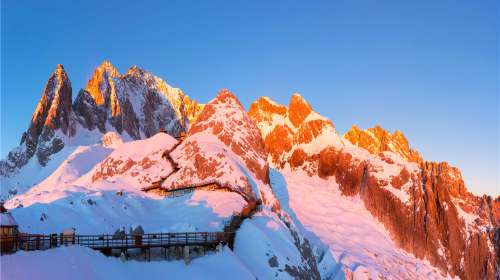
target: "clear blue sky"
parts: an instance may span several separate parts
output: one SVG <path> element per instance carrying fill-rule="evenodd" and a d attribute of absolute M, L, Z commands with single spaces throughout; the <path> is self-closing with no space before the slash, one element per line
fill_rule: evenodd
<path fill-rule="evenodd" d="M 75 96 L 102 60 L 108 59 L 122 72 L 134 64 L 151 71 L 201 102 L 210 100 L 220 88 L 226 87 L 234 91 L 246 107 L 261 94 L 286 104 L 292 92 L 299 92 L 306 97 L 318 112 L 332 119 L 338 130 L 343 134 L 353 123 L 365 128 L 380 124 L 391 131 L 401 129 L 427 160 L 448 161 L 461 168 L 469 188 L 476 193 L 500 194 L 499 139 L 499 2 L 495 0 L 475 1 L 316 1 L 185 1 L 42 1 L 6 0 L 1 2 L 1 149 L 2 157 L 19 142 L 21 134 L 26 128 L 47 79 L 57 62 L 64 65 L 72 82 Z"/>

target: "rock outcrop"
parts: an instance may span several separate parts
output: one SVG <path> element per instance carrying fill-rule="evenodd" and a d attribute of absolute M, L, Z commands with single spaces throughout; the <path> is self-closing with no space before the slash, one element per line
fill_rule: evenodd
<path fill-rule="evenodd" d="M 172 173 L 173 167 L 162 156 L 164 151 L 172 148 L 177 144 L 177 140 L 171 136 L 165 133 L 159 133 L 149 138 L 120 144 L 114 149 L 112 153 L 95 166 L 88 174 L 92 176 L 90 182 L 84 182 L 89 185 L 109 187 L 111 185 L 129 185 L 134 186 L 136 190 L 149 186 L 153 182 L 160 180 L 162 175 Z M 108 137 L 104 137 L 103 141 L 112 140 Z M 110 136 L 108 132 L 105 136 Z M 115 138 L 112 142 L 117 142 Z"/>
<path fill-rule="evenodd" d="M 458 276 L 463 279 L 497 279 L 500 256 L 500 218 L 499 214 L 500 198 L 493 199 L 487 196 L 477 197 L 468 192 L 462 179 L 460 171 L 446 163 L 425 162 L 418 153 L 410 148 L 408 142 L 401 132 L 390 133 L 379 127 L 363 131 L 354 127 L 340 140 L 331 122 L 315 113 L 302 98 L 294 94 L 288 108 L 265 98 L 261 98 L 252 104 L 249 113 L 260 129 L 266 148 L 270 154 L 269 162 L 277 168 L 303 169 L 311 176 L 318 176 L 324 178 L 334 177 L 342 194 L 349 196 L 359 195 L 366 207 L 385 227 L 390 233 L 394 241 L 402 248 L 420 258 L 426 258 L 435 266 L 440 268 L 444 275 Z"/>
<path fill-rule="evenodd" d="M 401 131 L 397 130 L 392 134 L 387 131 L 378 125 L 372 128 L 365 130 L 361 129 L 354 124 L 349 131 L 343 137 L 355 145 L 363 148 L 374 154 L 378 154 L 384 151 L 391 151 L 400 154 L 405 159 L 412 162 L 422 162 L 422 159 L 417 151 L 410 148 L 408 141 Z"/>
<path fill-rule="evenodd" d="M 251 104 L 248 114 L 255 122 L 261 131 L 262 138 L 264 139 L 265 147 L 269 154 L 270 160 L 273 164 L 282 168 L 288 163 L 292 166 L 302 166 L 309 155 L 318 153 L 325 143 L 330 142 L 336 145 L 341 145 L 342 141 L 338 135 L 332 122 L 313 111 L 309 103 L 298 94 L 294 94 L 291 99 L 289 107 L 278 104 L 266 97 L 262 97 L 257 101 Z M 306 169 L 312 172 L 314 169 Z"/>

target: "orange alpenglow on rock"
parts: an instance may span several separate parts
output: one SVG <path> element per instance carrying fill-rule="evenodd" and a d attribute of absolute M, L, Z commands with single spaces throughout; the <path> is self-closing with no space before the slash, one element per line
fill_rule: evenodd
<path fill-rule="evenodd" d="M 112 79 L 120 75 L 117 69 L 106 59 L 94 72 L 92 77 L 87 84 L 86 89 L 94 99 L 96 105 L 103 105 L 109 98 L 114 87 Z"/>
<path fill-rule="evenodd" d="M 61 64 L 57 64 L 56 68 L 48 80 L 41 98 L 32 116 L 32 124 L 38 125 L 37 129 L 41 129 L 42 126 L 46 126 L 56 130 L 61 125 L 65 132 L 69 122 L 69 113 L 71 112 L 72 92 L 71 84 L 65 71 L 63 66 Z"/>
<path fill-rule="evenodd" d="M 71 125 L 72 109 L 72 90 L 71 83 L 62 65 L 58 64 L 56 68 L 49 78 L 46 84 L 41 97 L 33 114 L 29 128 L 23 135 L 20 143 L 26 147 L 25 152 L 18 151 L 9 153 L 8 160 L 10 161 L 9 168 L 15 169 L 15 167 L 25 165 L 30 158 L 36 155 L 39 163 L 43 166 L 48 162 L 50 155 L 56 153 L 62 149 L 64 145 L 63 141 L 57 137 L 55 131 L 60 129 L 61 135 L 69 137 L 75 133 L 74 129 Z M 3 169 L 0 173 L 6 173 Z"/>
<path fill-rule="evenodd" d="M 385 151 L 391 151 L 400 154 L 405 160 L 419 163 L 423 161 L 418 152 L 410 148 L 408 141 L 401 131 L 396 130 L 393 135 L 378 125 L 372 128 L 365 130 L 361 129 L 354 124 L 349 131 L 344 136 L 345 139 L 349 140 L 352 144 L 363 148 L 374 154 L 378 154 Z"/>
<path fill-rule="evenodd" d="M 261 97 L 256 101 L 251 104 L 248 115 L 256 123 L 259 128 L 267 150 L 271 157 L 272 162 L 278 166 L 284 167 L 290 157 L 293 159 L 290 164 L 296 166 L 301 165 L 309 154 L 317 153 L 321 149 L 329 145 L 341 145 L 342 140 L 338 136 L 332 122 L 313 111 L 311 106 L 301 95 L 296 93 L 290 98 L 289 107 L 278 104 L 267 97 Z"/>

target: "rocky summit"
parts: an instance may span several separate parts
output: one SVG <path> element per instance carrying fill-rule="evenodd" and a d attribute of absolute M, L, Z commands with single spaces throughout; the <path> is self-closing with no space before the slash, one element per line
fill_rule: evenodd
<path fill-rule="evenodd" d="M 407 160 L 413 162 L 422 162 L 422 159 L 417 151 L 410 148 L 408 140 L 401 131 L 397 130 L 392 134 L 387 131 L 378 125 L 372 128 L 368 128 L 367 130 L 363 130 L 355 125 L 354 124 L 350 130 L 343 137 L 355 145 L 363 148 L 374 154 L 378 154 L 385 151 L 389 151 L 397 153 Z"/>

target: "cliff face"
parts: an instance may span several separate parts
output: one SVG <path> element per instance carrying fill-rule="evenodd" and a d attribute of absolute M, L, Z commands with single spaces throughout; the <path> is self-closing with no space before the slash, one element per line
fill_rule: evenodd
<path fill-rule="evenodd" d="M 342 194 L 349 196 L 359 195 L 366 207 L 389 231 L 393 239 L 400 247 L 420 258 L 426 258 L 445 273 L 465 279 L 495 279 L 498 275 L 500 223 L 498 212 L 500 198 L 494 199 L 486 196 L 477 197 L 468 192 L 462 179 L 460 171 L 446 163 L 424 162 L 415 150 L 410 149 L 407 139 L 399 132 L 391 134 L 379 127 L 364 131 L 355 127 L 344 136 L 344 140 L 339 138 L 331 122 L 319 116 L 308 105 L 294 109 L 292 105 L 297 103 L 298 96 L 294 95 L 288 108 L 273 102 L 267 98 L 261 98 L 252 104 L 248 115 L 259 125 L 267 150 L 271 153 L 270 162 L 278 168 L 303 169 L 311 176 L 318 176 L 324 178 L 334 177 Z M 306 130 L 299 129 L 303 127 L 311 127 Z M 314 142 L 314 148 L 309 146 Z"/>

